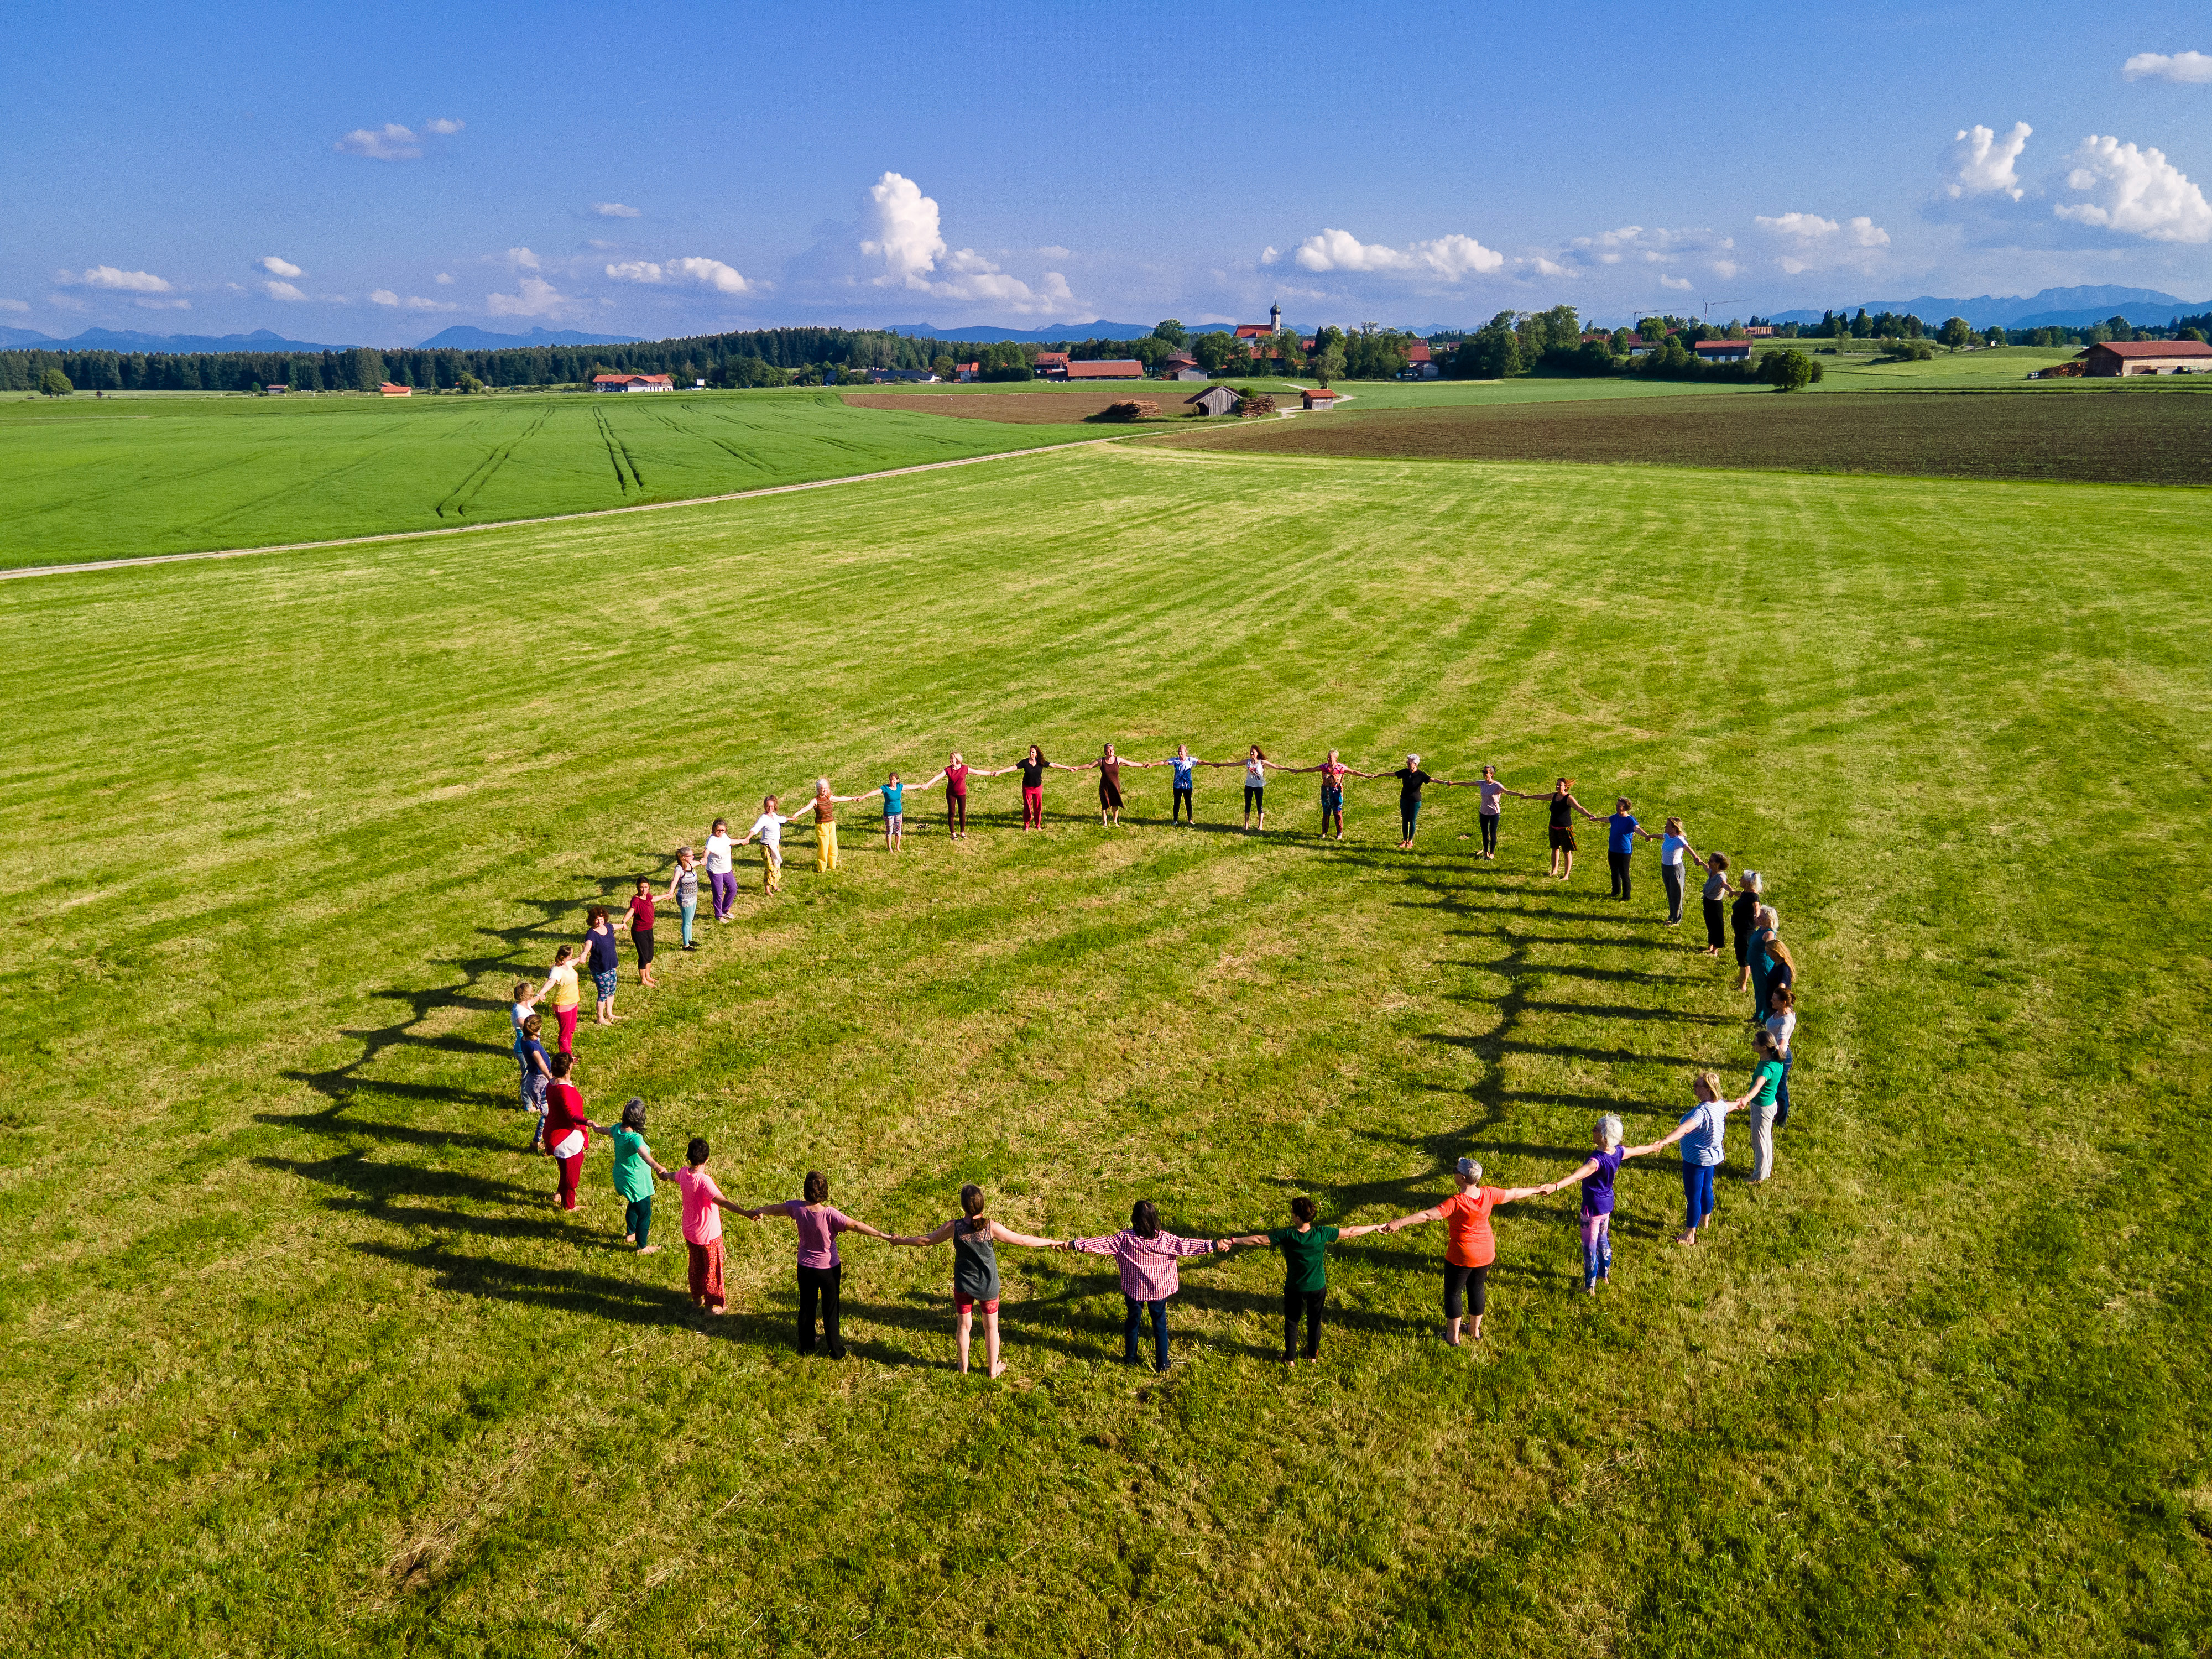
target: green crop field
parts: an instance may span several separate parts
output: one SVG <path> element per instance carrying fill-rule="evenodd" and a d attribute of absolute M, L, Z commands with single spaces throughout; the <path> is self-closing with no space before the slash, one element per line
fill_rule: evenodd
<path fill-rule="evenodd" d="M 546 394 L 408 398 L 88 398 L 0 404 L 0 484 L 11 509 L 0 521 L 0 568 L 436 528 L 688 498 L 954 459 L 1098 435 L 1095 428 L 1011 428 L 847 407 L 833 392 L 647 394 Z"/>
<path fill-rule="evenodd" d="M 15 672 L 0 845 L 16 993 L 0 1036 L 0 1202 L 16 1261 L 0 1283 L 8 1647 L 24 1655 L 538 1655 L 2201 1654 L 2212 1621 L 2212 1193 L 2198 1146 L 2209 1085 L 2201 821 L 2212 725 L 2203 497 L 2187 489 L 1778 475 L 1723 493 L 1605 466 L 1278 458 L 1112 445 L 795 497 L 0 586 Z M 1485 1341 L 1439 1346 L 1437 1228 L 1340 1245 L 1321 1363 L 1279 1365 L 1280 1264 L 1249 1250 L 1187 1271 L 1168 1374 L 1122 1369 L 1115 1274 L 1097 1258 L 1006 1249 L 1006 1379 L 954 1374 L 945 1255 L 849 1243 L 846 1361 L 794 1354 L 788 1224 L 730 1224 L 731 1318 L 688 1312 L 682 1255 L 625 1253 L 602 1144 L 569 1217 L 515 1111 L 504 997 L 605 899 L 770 789 L 926 777 L 951 747 L 998 766 L 1033 738 L 1070 762 L 1111 738 L 1135 754 L 1321 756 L 1542 784 L 1561 771 L 1765 872 L 1802 975 L 1796 1103 L 1772 1187 L 1753 1197 L 1736 1127 L 1715 1230 L 1683 1250 L 1671 1154 L 1624 1174 L 1613 1285 L 1582 1296 L 1571 1191 L 1504 1210 Z M 848 808 L 843 869 L 755 893 L 641 992 L 626 960 L 616 1028 L 582 1030 L 578 1079 L 599 1121 L 641 1095 L 664 1159 L 702 1133 L 733 1199 L 784 1199 L 819 1168 L 842 1208 L 895 1232 L 942 1222 L 968 1179 L 1017 1227 L 1104 1234 L 1147 1195 L 1173 1229 L 1208 1235 L 1277 1224 L 1302 1191 L 1333 1221 L 1378 1220 L 1440 1198 L 1462 1153 L 1509 1185 L 1565 1174 L 1607 1109 L 1643 1139 L 1672 1126 L 1698 1067 L 1747 1079 L 1742 999 L 1662 911 L 1649 851 L 1631 905 L 1609 904 L 1595 849 L 1567 885 L 1545 879 L 1541 815 L 1510 803 L 1499 863 L 1473 860 L 1468 793 L 1438 790 L 1405 854 L 1387 785 L 1353 783 L 1349 839 L 1318 841 L 1309 779 L 1278 783 L 1268 834 L 1238 832 L 1235 772 L 1204 774 L 1198 829 L 1170 830 L 1158 772 L 1132 774 L 1133 823 L 1102 830 L 1082 779 L 1054 774 L 1047 834 L 1015 832 L 1012 779 L 980 785 L 971 840 L 921 835 L 894 860 Z M 936 420 L 948 444 L 992 439 L 989 423 Z"/>

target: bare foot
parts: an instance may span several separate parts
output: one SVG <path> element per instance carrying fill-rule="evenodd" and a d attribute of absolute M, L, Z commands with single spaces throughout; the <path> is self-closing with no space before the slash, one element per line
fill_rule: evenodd
<path fill-rule="evenodd" d="M 662 1247 L 647 1245 L 638 1249 L 637 1253 L 641 1255 L 660 1253 Z"/>
<path fill-rule="evenodd" d="M 718 1305 L 711 1307 L 709 1310 L 714 1316 L 726 1316 L 728 1310 L 726 1305 Z"/>
<path fill-rule="evenodd" d="M 1001 1360 L 989 1367 L 988 1375 L 991 1378 L 994 1379 L 1004 1375 L 1007 1368 L 1006 1361 Z"/>
<path fill-rule="evenodd" d="M 623 1237 L 623 1242 L 626 1244 L 635 1245 L 635 1233 L 625 1233 Z"/>
<path fill-rule="evenodd" d="M 1695 1231 L 1692 1231 L 1684 1232 L 1676 1236 L 1674 1242 L 1679 1244 L 1686 1246 L 1694 1245 L 1696 1242 Z"/>

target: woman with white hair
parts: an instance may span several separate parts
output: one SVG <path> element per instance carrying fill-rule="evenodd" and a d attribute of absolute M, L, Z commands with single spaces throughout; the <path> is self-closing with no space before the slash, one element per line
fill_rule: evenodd
<path fill-rule="evenodd" d="M 1581 1184 L 1580 1218 L 1586 1294 L 1594 1295 L 1597 1282 L 1608 1282 L 1612 1255 L 1610 1222 L 1615 1203 L 1615 1177 L 1624 1160 L 1650 1149 L 1623 1147 L 1624 1126 L 1619 1115 L 1608 1113 L 1601 1117 L 1593 1127 L 1594 1152 L 1577 1170 L 1540 1189 L 1547 1194 L 1578 1181 Z"/>
<path fill-rule="evenodd" d="M 1481 1166 L 1471 1157 L 1461 1157 L 1455 1168 L 1455 1194 L 1437 1205 L 1384 1224 L 1383 1231 L 1393 1232 L 1443 1218 L 1450 1223 L 1444 1275 L 1443 1309 L 1446 1324 L 1441 1338 L 1448 1346 L 1459 1346 L 1464 1306 L 1473 1314 L 1472 1340 L 1480 1340 L 1486 1304 L 1486 1273 L 1495 1257 L 1495 1237 L 1489 1218 L 1497 1206 L 1551 1191 L 1542 1187 L 1502 1188 L 1481 1185 Z"/>
<path fill-rule="evenodd" d="M 816 791 L 811 804 L 813 811 L 817 837 L 816 866 L 818 873 L 827 873 L 838 868 L 838 848 L 836 805 L 857 801 L 877 793 L 869 791 L 866 795 L 837 796 L 831 793 L 830 781 L 826 776 L 817 779 Z"/>
<path fill-rule="evenodd" d="M 1401 781 L 1401 850 L 1409 849 L 1413 846 L 1418 819 L 1421 806 L 1423 787 L 1433 781 L 1431 775 L 1421 769 L 1419 755 L 1409 753 L 1406 758 L 1406 764 L 1389 774 Z"/>

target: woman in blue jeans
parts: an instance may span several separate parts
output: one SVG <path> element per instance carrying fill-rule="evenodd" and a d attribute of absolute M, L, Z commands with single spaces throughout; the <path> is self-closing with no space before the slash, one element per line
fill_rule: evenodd
<path fill-rule="evenodd" d="M 671 899 L 678 904 L 681 921 L 681 945 L 687 951 L 696 948 L 693 939 L 694 927 L 698 896 L 698 874 L 691 848 L 687 845 L 678 849 L 677 864 L 665 902 Z"/>
<path fill-rule="evenodd" d="M 1680 1142 L 1685 1200 L 1685 1228 L 1675 1241 L 1685 1245 L 1695 1245 L 1698 1228 L 1713 1224 L 1715 1175 L 1724 1158 L 1723 1139 L 1727 1113 L 1741 1109 L 1746 1103 L 1723 1099 L 1717 1075 L 1709 1071 L 1700 1073 L 1692 1083 L 1696 1103 L 1671 1133 L 1660 1140 L 1625 1152 L 1624 1157 L 1639 1157 Z"/>
<path fill-rule="evenodd" d="M 1149 1200 L 1135 1202 L 1127 1228 L 1110 1237 L 1071 1239 L 1066 1248 L 1077 1252 L 1115 1257 L 1125 1303 L 1125 1364 L 1139 1364 L 1139 1333 L 1148 1313 L 1154 1330 L 1157 1370 L 1165 1371 L 1170 1364 L 1166 1304 L 1179 1290 L 1178 1258 L 1228 1250 L 1227 1242 L 1178 1236 L 1162 1230 L 1154 1204 Z"/>

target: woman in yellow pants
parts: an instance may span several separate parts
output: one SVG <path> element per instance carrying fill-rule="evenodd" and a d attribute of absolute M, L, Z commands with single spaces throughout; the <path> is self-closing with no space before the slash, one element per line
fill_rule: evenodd
<path fill-rule="evenodd" d="M 838 848 L 836 815 L 836 805 L 865 799 L 861 796 L 837 796 L 831 793 L 830 779 L 822 776 L 817 780 L 817 789 L 812 802 L 817 838 L 816 866 L 818 873 L 826 873 L 838 867 Z"/>

